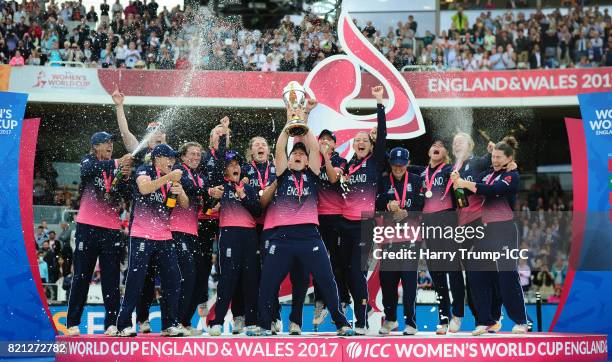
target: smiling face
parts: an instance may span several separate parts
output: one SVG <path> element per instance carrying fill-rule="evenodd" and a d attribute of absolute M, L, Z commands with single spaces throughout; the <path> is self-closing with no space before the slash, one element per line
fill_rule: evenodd
<path fill-rule="evenodd" d="M 202 156 L 201 148 L 196 146 L 192 146 L 188 148 L 186 152 L 181 158 L 184 163 L 186 163 L 189 168 L 194 169 L 198 167 L 200 163 Z"/>
<path fill-rule="evenodd" d="M 175 163 L 176 159 L 174 157 L 158 156 L 155 159 L 155 166 L 159 169 L 161 174 L 164 175 L 170 172 Z"/>
<path fill-rule="evenodd" d="M 444 161 L 448 155 L 448 151 L 447 150 L 442 143 L 443 142 L 436 141 L 430 148 L 428 153 L 430 160 L 431 163 L 437 164 Z"/>
<path fill-rule="evenodd" d="M 255 161 L 260 163 L 268 160 L 270 151 L 269 146 L 267 142 L 264 138 L 260 137 L 255 137 L 252 141 L 250 150 L 253 158 Z"/>
<path fill-rule="evenodd" d="M 405 173 L 407 169 L 407 166 L 395 165 L 391 165 L 391 170 L 394 177 L 399 180 Z"/>
<path fill-rule="evenodd" d="M 492 165 L 495 171 L 498 171 L 502 169 L 502 168 L 513 160 L 513 156 L 506 156 L 503 150 L 494 149 L 492 153 L 491 162 L 492 160 Z"/>
<path fill-rule="evenodd" d="M 456 159 L 461 160 L 465 159 L 467 157 L 472 154 L 473 148 L 473 142 L 466 136 L 462 134 L 457 134 L 453 140 L 452 149 L 453 155 Z"/>
<path fill-rule="evenodd" d="M 369 134 L 363 131 L 358 133 L 355 137 L 353 141 L 353 148 L 358 159 L 365 158 L 372 150 L 373 146 L 371 142 Z"/>
<path fill-rule="evenodd" d="M 308 157 L 306 153 L 301 149 L 296 149 L 290 154 L 289 159 L 288 165 L 290 169 L 297 171 L 301 171 L 305 169 L 307 167 L 308 163 Z"/>
<path fill-rule="evenodd" d="M 227 165 L 225 171 L 225 177 L 230 180 L 234 182 L 238 182 L 240 179 L 240 174 L 241 170 L 240 165 L 237 160 L 231 160 Z"/>
<path fill-rule="evenodd" d="M 112 158 L 113 148 L 113 142 L 109 140 L 109 141 L 102 143 L 97 144 L 93 146 L 95 153 L 96 157 L 100 160 L 109 160 Z"/>

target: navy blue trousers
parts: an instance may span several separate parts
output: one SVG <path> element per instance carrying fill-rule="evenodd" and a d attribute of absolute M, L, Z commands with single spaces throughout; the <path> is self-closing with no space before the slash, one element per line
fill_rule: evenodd
<path fill-rule="evenodd" d="M 283 280 L 297 263 L 305 271 L 305 275 L 311 273 L 319 285 L 324 301 L 328 307 L 334 322 L 338 328 L 349 325 L 344 314 L 340 311 L 338 291 L 334 279 L 329 257 L 315 225 L 309 224 L 302 225 L 282 226 L 271 231 L 268 250 L 265 256 L 262 272 L 258 305 L 259 319 L 258 325 L 268 331 L 271 327 L 274 301 L 277 297 L 277 292 Z"/>
<path fill-rule="evenodd" d="M 74 269 L 69 298 L 67 318 L 67 327 L 78 326 L 86 303 L 89 287 L 97 260 L 99 257 L 102 290 L 105 313 L 104 329 L 115 324 L 119 307 L 120 297 L 119 285 L 120 279 L 120 266 L 123 250 L 120 231 L 116 230 L 77 223 L 75 238 L 76 247 L 73 265 Z"/>
<path fill-rule="evenodd" d="M 121 330 L 132 325 L 131 317 L 134 310 L 141 297 L 144 282 L 150 265 L 157 266 L 161 280 L 162 298 L 164 305 L 162 309 L 162 330 L 179 324 L 179 298 L 181 277 L 178 262 L 178 258 L 175 243 L 171 240 L 150 240 L 142 238 L 132 237 L 129 243 L 129 259 L 124 296 L 121 305 L 117 321 L 117 328 Z"/>
<path fill-rule="evenodd" d="M 198 242 L 197 236 L 190 234 L 179 232 L 172 233 L 176 247 L 181 278 L 181 285 L 179 299 L 179 319 L 184 326 L 190 326 L 193 313 L 190 308 L 192 299 L 196 285 L 196 274 L 195 259 Z"/>
<path fill-rule="evenodd" d="M 465 289 L 465 283 L 461 265 L 459 258 L 455 258 L 453 262 L 446 260 L 428 260 L 427 264 L 432 280 L 439 304 L 438 308 L 439 318 L 439 323 L 443 325 L 449 323 L 451 316 L 464 317 Z M 426 226 L 441 227 L 449 226 L 454 227 L 457 225 L 456 215 L 454 211 L 442 211 L 423 215 L 423 221 Z M 442 238 L 433 237 L 426 240 L 427 248 L 434 252 L 447 251 L 456 251 L 462 246 L 453 240 Z M 452 305 L 450 300 L 449 285 L 453 298 Z"/>
<path fill-rule="evenodd" d="M 327 249 L 329 255 L 337 286 L 338 286 L 341 303 L 350 304 L 350 297 L 347 278 L 342 267 L 340 255 L 340 237 L 339 232 L 342 219 L 342 215 L 319 215 L 319 230 L 323 241 Z M 314 283 L 314 295 L 316 301 L 322 301 L 319 288 L 317 283 Z"/>
<path fill-rule="evenodd" d="M 242 295 L 242 303 L 244 310 L 245 322 L 247 326 L 256 325 L 257 321 L 257 303 L 259 279 L 258 252 L 258 244 L 256 229 L 243 227 L 225 227 L 220 229 L 219 244 L 219 267 L 220 277 L 217 287 L 217 300 L 215 308 L 215 319 L 211 325 L 222 325 L 226 314 L 234 295 L 238 293 Z"/>
<path fill-rule="evenodd" d="M 500 318 L 492 312 L 495 308 L 496 292 L 500 296 L 509 318 L 517 324 L 526 324 L 528 319 L 525 307 L 523 291 L 520 284 L 516 260 L 508 260 L 504 258 L 499 260 L 495 263 L 491 261 L 482 261 L 491 265 L 483 265 L 476 271 L 471 272 L 470 276 L 472 292 L 477 311 L 477 325 L 493 325 Z M 474 251 L 501 251 L 505 249 L 517 249 L 519 244 L 517 227 L 513 221 L 487 223 L 485 230 L 485 238 L 480 241 L 476 241 L 474 245 Z"/>
<path fill-rule="evenodd" d="M 348 287 L 353 299 L 354 305 L 355 328 L 363 328 L 367 326 L 368 297 L 367 277 L 367 273 L 362 267 L 362 258 L 368 256 L 369 244 L 362 240 L 362 221 L 355 221 L 343 219 L 340 225 L 340 246 L 339 251 L 341 264 L 343 268 L 344 275 L 348 276 Z"/>
<path fill-rule="evenodd" d="M 386 321 L 397 321 L 398 291 L 398 285 L 401 280 L 403 292 L 403 299 L 402 297 L 405 324 L 416 328 L 416 305 L 417 283 L 418 255 L 418 251 L 421 246 L 421 242 L 412 243 L 395 242 L 383 245 L 383 250 L 391 252 L 396 252 L 402 250 L 415 250 L 417 258 L 413 260 L 396 260 L 382 259 L 380 262 L 379 276 L 382 295 L 382 300 Z"/>

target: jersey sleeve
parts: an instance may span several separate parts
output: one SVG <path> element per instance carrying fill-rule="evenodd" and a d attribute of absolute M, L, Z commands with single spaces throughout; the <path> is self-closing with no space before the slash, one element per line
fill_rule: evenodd
<path fill-rule="evenodd" d="M 262 212 L 262 208 L 260 203 L 258 199 L 257 192 L 256 194 L 255 189 L 248 185 L 244 185 L 246 197 L 241 200 L 242 205 L 250 212 L 253 217 L 257 217 L 261 216 Z"/>
<path fill-rule="evenodd" d="M 386 139 L 387 135 L 386 122 L 385 107 L 381 104 L 377 104 L 377 138 L 374 147 L 374 157 L 378 165 L 382 165 L 385 161 L 386 151 Z"/>
<path fill-rule="evenodd" d="M 113 173 L 116 167 L 116 161 L 112 159 L 110 160 L 98 160 L 92 156 L 87 156 L 82 159 L 81 164 L 81 177 L 88 178 L 94 176 L 100 172 L 105 171 L 110 175 Z"/>
<path fill-rule="evenodd" d="M 501 175 L 499 180 L 495 181 L 491 184 L 487 185 L 486 183 L 476 183 L 476 194 L 487 196 L 504 196 L 511 195 L 516 193 L 518 189 L 519 179 L 518 173 L 514 172 L 504 173 Z"/>

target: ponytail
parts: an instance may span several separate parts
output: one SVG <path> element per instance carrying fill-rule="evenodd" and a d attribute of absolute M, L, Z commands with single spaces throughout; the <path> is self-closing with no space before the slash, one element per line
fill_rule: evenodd
<path fill-rule="evenodd" d="M 518 141 L 512 136 L 506 136 L 499 142 L 495 145 L 495 149 L 498 150 L 503 151 L 505 156 L 508 157 L 514 157 L 517 149 L 518 147 Z"/>

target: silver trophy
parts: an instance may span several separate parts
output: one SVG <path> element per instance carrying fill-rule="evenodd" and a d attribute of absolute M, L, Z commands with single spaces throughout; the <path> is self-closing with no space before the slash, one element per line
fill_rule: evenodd
<path fill-rule="evenodd" d="M 305 107 L 306 101 L 306 93 L 302 85 L 296 81 L 290 81 L 283 90 L 283 95 L 282 93 L 283 100 L 286 106 L 294 110 Z M 306 124 L 306 120 L 301 119 L 300 115 L 294 112 L 292 118 L 287 122 L 286 131 L 292 137 L 305 135 L 308 131 L 308 127 Z"/>

